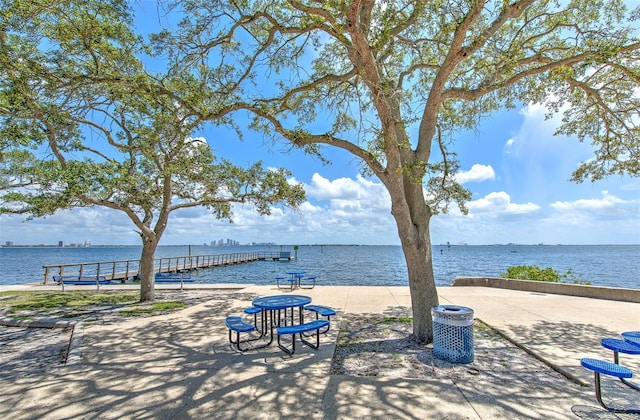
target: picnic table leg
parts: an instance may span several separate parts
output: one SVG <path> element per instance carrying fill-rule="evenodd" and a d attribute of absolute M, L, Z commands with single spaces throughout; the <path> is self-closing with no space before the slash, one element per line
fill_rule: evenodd
<path fill-rule="evenodd" d="M 301 342 L 314 349 L 318 349 L 320 344 L 320 329 L 317 329 L 315 334 L 316 336 L 316 342 L 315 344 L 309 341 L 304 338 L 305 335 L 302 333 L 300 333 L 300 338 Z"/>
<path fill-rule="evenodd" d="M 273 341 L 273 327 L 274 329 L 273 320 L 273 310 L 269 310 L 267 315 L 265 314 L 265 327 L 267 326 L 266 322 L 269 322 L 270 338 L 268 342 L 267 345 L 270 345 Z M 267 316 L 268 316 L 269 319 L 267 321 Z M 266 330 L 265 333 L 266 335 Z"/>
<path fill-rule="evenodd" d="M 629 381 L 624 378 L 619 378 L 621 382 L 633 389 L 639 391 L 640 391 L 640 385 L 636 385 L 636 384 Z M 614 363 L 618 365 L 620 364 L 619 361 L 619 352 L 615 350 L 613 350 L 614 359 Z"/>
<path fill-rule="evenodd" d="M 291 334 L 292 338 L 292 344 L 291 348 L 288 348 L 281 343 L 281 338 L 280 334 L 278 334 L 277 343 L 279 348 L 289 355 L 293 355 L 295 352 L 295 335 L 297 334 Z"/>
<path fill-rule="evenodd" d="M 618 413 L 640 414 L 640 409 L 630 408 L 620 408 L 606 405 L 602 399 L 600 374 L 598 372 L 594 372 L 595 392 L 597 400 L 601 406 L 611 412 Z"/>

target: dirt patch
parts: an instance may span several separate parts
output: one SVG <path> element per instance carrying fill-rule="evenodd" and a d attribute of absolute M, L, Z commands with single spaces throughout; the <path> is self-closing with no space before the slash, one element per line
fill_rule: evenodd
<path fill-rule="evenodd" d="M 342 375 L 405 378 L 445 377 L 452 378 L 477 375 L 482 372 L 511 371 L 550 371 L 549 367 L 540 361 L 509 342 L 488 326 L 477 319 L 474 323 L 474 362 L 465 364 L 448 362 L 434 357 L 432 344 L 426 345 L 418 344 L 411 340 L 412 325 L 410 319 L 404 318 L 365 316 L 345 313 L 341 318 L 340 330 L 337 345 L 332 364 L 331 373 Z"/>
<path fill-rule="evenodd" d="M 0 379 L 23 373 L 45 370 L 49 368 L 62 365 L 66 362 L 72 330 L 71 328 L 50 329 L 44 328 L 0 327 L 0 367 Z"/>
<path fill-rule="evenodd" d="M 75 323 L 82 322 L 85 329 L 97 325 L 113 325 L 130 320 L 134 317 L 145 317 L 161 315 L 182 309 L 178 308 L 152 313 L 134 312 L 130 309 L 141 309 L 150 305 L 135 304 L 104 304 L 87 306 L 80 308 L 59 307 L 42 311 L 32 310 L 24 310 L 7 314 L 7 307 L 0 302 L 0 325 L 0 338 L 0 379 L 56 368 L 66 364 Z M 221 291 L 164 291 L 156 293 L 156 302 L 184 302 L 184 308 L 212 300 L 226 300 L 229 292 Z M 53 327 L 56 325 L 67 325 L 63 328 Z M 16 326 L 14 321 L 19 321 L 21 325 Z"/>

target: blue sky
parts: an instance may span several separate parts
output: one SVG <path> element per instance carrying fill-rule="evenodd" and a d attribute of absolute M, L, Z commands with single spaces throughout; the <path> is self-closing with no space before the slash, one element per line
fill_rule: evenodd
<path fill-rule="evenodd" d="M 460 182 L 473 192 L 468 215 L 462 215 L 454 207 L 449 214 L 435 216 L 430 224 L 433 244 L 447 243 L 490 244 L 498 243 L 556 244 L 640 244 L 640 179 L 615 176 L 599 182 L 578 184 L 567 181 L 579 162 L 591 157 L 591 146 L 570 138 L 552 136 L 557 120 L 544 120 L 544 108 L 535 104 L 513 110 L 500 112 L 485 120 L 477 130 L 460 134 L 455 144 L 461 163 Z M 243 242 L 274 242 L 280 244 L 399 244 L 387 191 L 377 179 L 360 177 L 358 163 L 352 155 L 337 149 L 325 149 L 333 164 L 326 166 L 298 151 L 283 153 L 283 146 L 265 145 L 260 135 L 249 132 L 242 141 L 227 129 L 211 128 L 199 133 L 205 137 L 218 156 L 228 158 L 241 166 L 261 159 L 265 166 L 289 168 L 295 180 L 305 184 L 308 199 L 297 212 L 275 207 L 271 216 L 258 216 L 249 206 L 236 206 L 233 224 L 215 220 L 205 209 L 191 209 L 174 213 L 161 244 L 201 244 L 228 237 Z M 47 218 L 25 221 L 23 216 L 0 215 L 0 244 L 11 240 L 16 244 L 55 244 L 61 240 L 69 243 L 89 241 L 93 244 L 140 244 L 130 220 L 114 211 L 94 208 L 60 212 Z"/>
<path fill-rule="evenodd" d="M 432 217 L 431 234 L 433 244 L 447 243 L 490 244 L 499 243 L 556 244 L 640 244 L 640 179 L 616 176 L 594 183 L 575 184 L 568 180 L 579 162 L 592 157 L 591 146 L 570 138 L 553 136 L 558 120 L 545 120 L 543 107 L 537 105 L 524 105 L 517 109 L 500 111 L 483 120 L 482 124 L 474 131 L 459 133 L 454 146 L 461 164 L 458 180 L 473 193 L 468 215 L 463 215 L 453 206 L 449 214 Z M 384 186 L 376 178 L 364 178 L 359 175 L 359 163 L 354 156 L 335 148 L 324 149 L 332 165 L 324 165 L 315 159 L 281 145 L 267 145 L 259 134 L 248 131 L 241 142 L 234 132 L 223 128 L 210 127 L 195 135 L 205 137 L 217 156 L 227 158 L 239 165 L 248 165 L 261 159 L 266 167 L 285 167 L 291 171 L 295 180 L 304 183 L 307 199 L 298 212 L 275 207 L 270 216 L 258 216 L 249 206 L 236 206 L 233 224 L 216 220 L 204 209 L 191 209 L 173 213 L 161 244 L 201 244 L 228 238 L 244 242 L 272 242 L 283 244 L 399 244 L 395 223 L 390 213 L 390 201 Z M 140 240 L 128 218 L 115 211 L 97 208 L 87 208 L 60 212 L 46 218 L 25 221 L 25 216 L 0 215 L 0 245 L 10 241 L 18 245 L 37 244 L 77 243 L 138 245 Z M 157 11 L 154 6 L 144 18 L 151 19 Z"/>

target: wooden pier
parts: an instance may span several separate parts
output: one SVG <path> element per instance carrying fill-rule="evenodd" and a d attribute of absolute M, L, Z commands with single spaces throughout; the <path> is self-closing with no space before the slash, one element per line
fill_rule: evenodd
<path fill-rule="evenodd" d="M 250 252 L 189 256 L 155 258 L 154 263 L 154 272 L 158 273 L 171 272 L 187 272 L 200 269 L 257 261 L 271 260 L 276 261 L 288 261 L 292 260 L 291 252 L 267 252 L 258 251 Z M 85 278 L 89 277 L 96 278 L 103 278 L 108 280 L 125 282 L 138 276 L 140 259 L 137 260 L 129 260 L 94 262 L 62 264 L 44 265 L 44 285 L 53 280 L 53 276 L 64 278 L 72 277 Z"/>

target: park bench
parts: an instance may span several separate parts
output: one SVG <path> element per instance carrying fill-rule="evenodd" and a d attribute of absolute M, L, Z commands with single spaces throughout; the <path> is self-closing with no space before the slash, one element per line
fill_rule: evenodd
<path fill-rule="evenodd" d="M 177 272 L 161 272 L 155 274 L 155 282 L 161 284 L 176 283 L 180 283 L 180 290 L 183 290 L 184 283 L 190 283 L 194 282 L 189 273 Z"/>
<path fill-rule="evenodd" d="M 313 289 L 315 286 L 317 276 L 306 276 L 308 277 L 301 278 L 299 282 L 299 287 L 302 289 Z"/>
<path fill-rule="evenodd" d="M 278 289 L 287 288 L 291 290 L 293 290 L 297 284 L 297 279 L 295 278 L 286 278 L 283 276 L 279 275 L 275 277 L 275 278 L 277 282 L 277 287 Z M 283 287 L 279 284 L 286 281 L 289 283 L 286 287 Z"/>
<path fill-rule="evenodd" d="M 239 316 L 228 316 L 225 320 L 225 324 L 229 331 L 229 341 L 231 346 L 242 352 L 246 351 L 250 349 L 250 347 L 245 348 L 241 348 L 241 343 L 245 343 L 256 340 L 254 339 L 248 339 L 240 340 L 240 333 L 248 333 L 252 332 L 256 330 L 255 326 L 250 324 L 246 322 Z M 235 342 L 233 339 L 233 334 L 235 331 Z"/>
<path fill-rule="evenodd" d="M 53 281 L 59 284 L 76 285 L 84 285 L 107 284 L 111 284 L 111 280 L 107 280 L 105 276 L 87 276 L 69 275 L 59 276 L 53 275 Z"/>
<path fill-rule="evenodd" d="M 105 276 L 91 275 L 84 276 L 76 275 L 65 275 L 61 276 L 55 275 L 52 278 L 56 283 L 62 287 L 62 291 L 65 291 L 65 285 L 96 285 L 98 292 L 100 289 L 100 285 L 104 285 L 111 284 L 111 280 L 107 280 Z"/>
<path fill-rule="evenodd" d="M 277 328 L 278 344 L 279 348 L 288 354 L 293 355 L 295 351 L 295 337 L 298 333 L 302 343 L 314 349 L 318 349 L 320 342 L 320 330 L 329 326 L 329 320 L 322 320 L 318 319 L 310 322 L 297 325 L 283 326 Z M 281 336 L 285 335 L 292 335 L 292 344 L 291 348 L 284 346 L 281 341 Z M 304 338 L 304 333 L 310 332 L 315 330 L 316 340 L 315 344 L 309 341 Z"/>
<path fill-rule="evenodd" d="M 254 315 L 254 324 L 255 328 L 259 333 L 264 334 L 266 330 L 267 323 L 266 314 L 262 309 L 254 306 L 243 309 L 245 314 Z M 258 314 L 262 315 L 261 316 L 261 325 L 262 326 L 258 327 Z"/>
<path fill-rule="evenodd" d="M 188 282 L 192 282 L 194 281 L 189 273 L 175 272 L 164 272 L 160 273 L 155 273 L 155 283 L 169 283 Z"/>
<path fill-rule="evenodd" d="M 316 313 L 316 321 L 321 316 L 325 317 L 330 322 L 330 317 L 336 315 L 336 311 L 333 309 L 325 306 L 315 305 L 306 305 L 303 309 Z M 319 332 L 323 334 L 328 332 L 330 328 L 330 323 L 325 329 Z"/>

